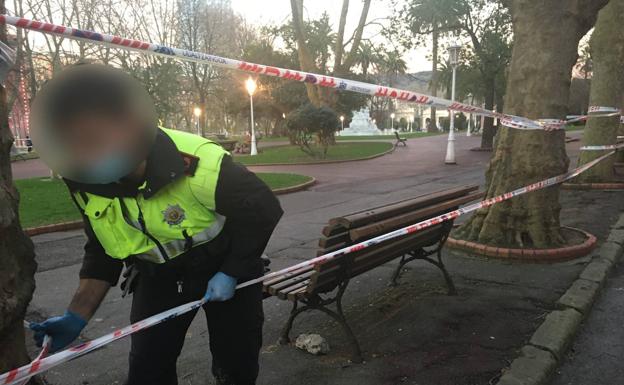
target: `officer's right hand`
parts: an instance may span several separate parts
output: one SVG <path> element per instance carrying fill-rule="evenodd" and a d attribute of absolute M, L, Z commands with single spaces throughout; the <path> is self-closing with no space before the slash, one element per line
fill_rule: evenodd
<path fill-rule="evenodd" d="M 34 338 L 38 347 L 42 347 L 44 336 L 46 335 L 50 336 L 52 340 L 51 344 L 50 353 L 53 353 L 66 347 L 80 335 L 80 333 L 87 323 L 81 316 L 68 310 L 64 315 L 50 318 L 41 323 L 31 323 L 30 328 L 35 331 Z"/>

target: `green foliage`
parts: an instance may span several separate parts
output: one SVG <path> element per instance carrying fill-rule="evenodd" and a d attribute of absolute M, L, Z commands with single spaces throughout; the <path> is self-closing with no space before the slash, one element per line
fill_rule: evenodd
<path fill-rule="evenodd" d="M 340 127 L 340 122 L 336 112 L 326 107 L 322 107 L 318 108 L 308 103 L 303 105 L 291 113 L 286 118 L 286 125 L 291 143 L 297 145 L 305 153 L 313 157 L 325 158 L 330 144 L 334 143 L 334 134 Z"/>
<path fill-rule="evenodd" d="M 501 107 L 506 86 L 506 70 L 511 59 L 512 39 L 511 15 L 507 7 L 499 0 L 412 0 L 403 4 L 393 19 L 392 27 L 386 33 L 410 49 L 415 43 L 424 43 L 434 30 L 442 36 L 452 34 L 471 43 L 462 51 L 462 62 L 458 69 L 457 99 L 462 100 L 471 95 L 478 100 L 485 100 L 487 108 L 492 108 L 495 103 Z M 448 90 L 446 97 L 450 97 L 451 69 L 449 64 L 443 62 L 439 76 L 441 84 Z"/>

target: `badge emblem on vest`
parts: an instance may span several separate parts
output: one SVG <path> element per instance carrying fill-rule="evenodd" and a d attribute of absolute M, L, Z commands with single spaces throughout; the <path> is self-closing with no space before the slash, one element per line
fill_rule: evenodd
<path fill-rule="evenodd" d="M 176 205 L 169 205 L 166 209 L 162 211 L 163 215 L 163 220 L 171 226 L 178 225 L 186 219 L 185 210 L 180 207 L 177 203 Z"/>

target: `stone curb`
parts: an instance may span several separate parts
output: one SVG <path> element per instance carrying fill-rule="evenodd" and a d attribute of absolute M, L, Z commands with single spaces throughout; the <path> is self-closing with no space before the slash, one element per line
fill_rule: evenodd
<path fill-rule="evenodd" d="M 72 222 L 66 222 L 48 225 L 24 229 L 24 233 L 29 236 L 32 236 L 49 233 L 56 232 L 74 230 L 81 229 L 85 226 L 82 221 L 74 221 Z"/>
<path fill-rule="evenodd" d="M 273 190 L 274 195 L 281 195 L 296 192 L 301 191 L 317 183 L 317 180 L 311 176 L 311 180 L 305 182 L 297 185 L 278 189 Z"/>
<path fill-rule="evenodd" d="M 612 226 L 611 231 L 607 239 L 578 277 L 556 303 L 557 309 L 549 313 L 525 346 L 520 351 L 520 356 L 514 360 L 498 381 L 496 385 L 548 385 L 557 366 L 562 363 L 567 350 L 573 342 L 575 337 L 581 326 L 582 321 L 589 313 L 594 302 L 616 264 L 620 262 L 624 251 L 624 214 L 622 214 L 616 224 Z"/>

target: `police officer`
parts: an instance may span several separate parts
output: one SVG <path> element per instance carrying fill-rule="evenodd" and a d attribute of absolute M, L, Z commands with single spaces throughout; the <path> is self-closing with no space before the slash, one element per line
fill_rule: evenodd
<path fill-rule="evenodd" d="M 79 286 L 65 313 L 31 326 L 39 345 L 46 334 L 52 337 L 52 351 L 62 349 L 76 339 L 92 317 L 111 286 L 116 286 L 124 264 L 130 268 L 125 289 L 134 293 L 130 318 L 134 322 L 179 305 L 204 297 L 212 360 L 212 372 L 218 384 L 254 385 L 258 372 L 258 356 L 262 341 L 263 311 L 261 285 L 256 285 L 235 291 L 235 285 L 263 274 L 262 253 L 282 213 L 279 203 L 269 188 L 252 173 L 234 162 L 227 152 L 215 143 L 195 135 L 158 127 L 154 105 L 146 91 L 131 77 L 119 70 L 97 64 L 82 64 L 66 69 L 46 84 L 32 105 L 33 138 L 50 167 L 62 175 L 84 220 L 87 239 Z M 127 385 L 177 385 L 176 361 L 183 345 L 187 329 L 195 315 L 191 312 L 132 335 Z"/>

